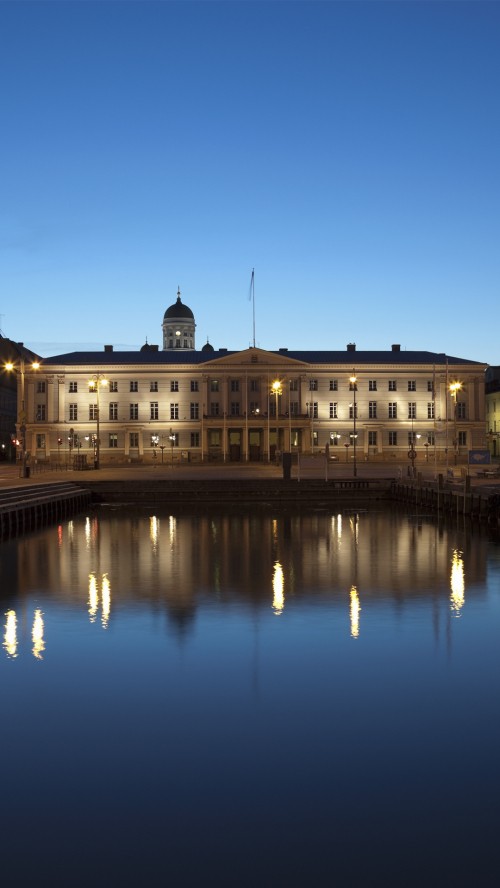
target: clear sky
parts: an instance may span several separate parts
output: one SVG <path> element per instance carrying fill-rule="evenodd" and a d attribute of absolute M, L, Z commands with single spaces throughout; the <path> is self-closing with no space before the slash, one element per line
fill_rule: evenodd
<path fill-rule="evenodd" d="M 138 348 L 146 341 L 162 344 L 161 321 L 179 286 L 196 319 L 198 348 L 208 339 L 216 348 L 243 349 L 253 342 L 252 303 L 248 300 L 251 271 L 255 268 L 255 340 L 260 348 L 341 349 L 353 341 L 359 350 L 390 349 L 392 342 L 499 365 L 500 201 L 500 3 L 496 2 L 190 2 L 38 2 L 0 2 L 0 326 L 4 336 L 23 342 L 43 356 L 112 344 L 118 349 Z"/>

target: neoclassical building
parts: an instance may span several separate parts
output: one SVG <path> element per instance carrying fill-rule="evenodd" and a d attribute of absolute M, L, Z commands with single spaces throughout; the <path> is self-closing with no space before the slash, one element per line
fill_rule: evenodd
<path fill-rule="evenodd" d="M 344 350 L 318 351 L 249 348 L 239 351 L 216 349 L 208 343 L 196 350 L 194 314 L 177 293 L 177 301 L 165 311 L 162 326 L 164 348 L 146 343 L 139 351 L 115 351 L 111 344 L 96 352 L 76 352 L 44 358 L 37 372 L 25 367 L 26 449 L 39 460 L 79 459 L 92 464 L 165 461 L 269 461 L 278 450 L 314 454 L 329 448 L 330 455 L 349 461 L 355 445 L 358 460 L 396 460 L 407 463 L 409 452 L 416 451 L 415 459 L 443 461 L 453 454 L 456 461 L 465 462 L 470 451 L 486 448 L 485 401 L 485 364 L 440 353 L 402 350 L 398 344 L 385 351 L 358 351 L 352 342 Z"/>

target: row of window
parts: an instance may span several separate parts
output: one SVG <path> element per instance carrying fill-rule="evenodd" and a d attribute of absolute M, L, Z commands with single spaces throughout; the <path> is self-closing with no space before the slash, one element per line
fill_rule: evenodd
<path fill-rule="evenodd" d="M 319 410 L 318 401 L 307 404 L 307 414 L 310 418 L 319 419 Z M 118 402 L 109 402 L 108 407 L 108 415 L 110 421 L 118 420 Z M 189 418 L 194 421 L 200 418 L 199 402 L 191 402 L 189 409 Z M 339 402 L 329 402 L 329 419 L 339 419 Z M 388 419 L 398 419 L 398 402 L 388 402 Z M 139 420 L 139 403 L 130 403 L 129 408 L 129 420 Z M 159 402 L 150 402 L 150 420 L 159 420 Z M 407 419 L 417 419 L 417 402 L 408 402 Z M 69 421 L 78 421 L 78 404 L 72 402 L 69 406 Z M 368 405 L 368 419 L 377 419 L 377 401 L 370 401 Z M 466 420 L 466 402 L 457 402 L 457 419 Z M 170 403 L 170 419 L 179 420 L 179 403 Z M 230 402 L 230 416 L 240 416 L 240 402 Z M 97 404 L 90 404 L 89 409 L 89 420 L 98 420 L 98 409 Z M 349 419 L 360 418 L 358 405 L 349 405 Z M 213 401 L 210 405 L 210 416 L 220 416 L 220 404 Z M 46 416 L 45 405 L 37 405 L 37 420 L 45 421 Z M 435 416 L 434 402 L 427 402 L 427 419 L 433 420 Z M 290 402 L 290 416 L 298 416 L 298 402 Z M 250 415 L 258 415 L 259 411 L 258 402 L 250 402 Z M 275 416 L 275 405 L 271 403 L 271 415 Z"/>
<path fill-rule="evenodd" d="M 230 379 L 228 384 L 231 392 L 240 392 L 240 379 Z M 253 378 L 249 383 L 249 391 L 254 392 L 260 391 L 261 381 Z M 211 379 L 209 385 L 210 391 L 215 392 L 220 391 L 220 379 Z M 309 379 L 309 391 L 319 391 L 319 379 Z M 378 380 L 368 380 L 368 391 L 378 391 Z M 338 391 L 338 379 L 329 379 L 329 391 Z M 416 380 L 407 380 L 407 391 L 417 391 L 417 385 Z M 113 392 L 118 392 L 118 381 L 108 381 L 108 391 Z M 292 379 L 289 383 L 290 391 L 298 391 L 299 385 L 299 379 Z M 129 381 L 129 391 L 135 392 L 139 391 L 139 384 L 137 380 Z M 70 381 L 69 386 L 69 392 L 75 394 L 78 390 L 78 381 Z M 159 391 L 159 384 L 156 379 L 149 382 L 149 391 Z M 190 380 L 190 388 L 192 392 L 199 391 L 199 380 Z M 170 391 L 179 391 L 179 380 L 170 380 Z M 397 380 L 388 380 L 388 391 L 397 391 Z M 45 382 L 40 380 L 37 384 L 37 391 L 41 393 L 45 392 Z M 358 390 L 359 382 L 349 382 L 349 391 Z M 427 380 L 427 391 L 433 392 L 434 388 L 432 380 Z M 89 391 L 95 390 L 95 382 L 88 382 Z"/>

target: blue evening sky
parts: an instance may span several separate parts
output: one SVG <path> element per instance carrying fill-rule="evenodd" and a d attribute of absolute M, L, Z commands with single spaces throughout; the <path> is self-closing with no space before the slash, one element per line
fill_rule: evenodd
<path fill-rule="evenodd" d="M 119 350 L 162 341 L 163 311 L 175 301 L 177 286 L 196 316 L 198 348 L 208 339 L 216 348 L 243 349 L 253 342 L 252 303 L 248 300 L 251 271 L 255 268 L 255 340 L 259 347 L 342 349 L 351 341 L 360 349 L 426 349 L 499 364 L 498 316 L 500 268 L 500 3 L 494 2 L 185 2 L 40 2 L 0 2 L 0 326 L 4 335 L 24 342 L 43 356 L 111 343 Z"/>

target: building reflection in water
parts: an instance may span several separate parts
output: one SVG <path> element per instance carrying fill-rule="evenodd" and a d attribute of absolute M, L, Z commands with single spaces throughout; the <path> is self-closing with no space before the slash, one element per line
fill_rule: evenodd
<path fill-rule="evenodd" d="M 99 621 L 103 629 L 109 626 L 113 601 L 119 601 L 121 613 L 128 607 L 146 607 L 165 614 L 169 627 L 181 635 L 193 629 L 200 605 L 234 603 L 247 609 L 270 608 L 269 590 L 272 589 L 272 610 L 277 616 L 303 602 L 327 602 L 333 613 L 349 615 L 349 636 L 360 637 L 360 612 L 363 605 L 364 625 L 370 621 L 373 606 L 385 600 L 401 610 L 415 599 L 432 601 L 436 636 L 446 615 L 464 613 L 465 578 L 476 596 L 485 584 L 488 540 L 478 535 L 473 540 L 450 527 L 420 521 L 417 526 L 395 511 L 332 514 L 325 511 L 269 514 L 262 510 L 172 514 L 167 510 L 101 509 L 95 515 L 50 527 L 13 543 L 14 560 L 10 567 L 4 563 L 4 589 L 16 590 L 4 599 L 4 652 L 11 658 L 19 653 L 18 599 L 31 596 L 33 589 L 47 590 L 49 598 L 86 611 L 91 622 Z M 36 622 L 39 628 L 48 618 L 45 604 Z"/>

